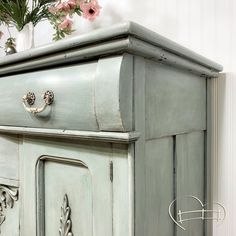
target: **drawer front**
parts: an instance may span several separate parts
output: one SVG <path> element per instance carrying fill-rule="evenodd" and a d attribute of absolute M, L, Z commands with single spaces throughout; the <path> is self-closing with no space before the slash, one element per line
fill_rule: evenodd
<path fill-rule="evenodd" d="M 98 130 L 98 126 L 96 122 L 94 107 L 94 81 L 97 62 L 55 69 L 42 71 L 0 78 L 0 87 L 2 94 L 0 101 L 1 112 L 0 121 L 0 125 L 18 126 L 47 128 L 70 129 L 79 128 L 77 129 Z M 47 107 L 42 113 L 32 114 L 26 111 L 22 103 L 22 97 L 29 92 L 33 92 L 36 97 L 35 103 L 32 107 L 40 108 L 44 105 L 44 101 L 41 96 L 48 90 L 53 91 L 55 97 L 52 105 Z"/>
<path fill-rule="evenodd" d="M 1 90 L 0 105 L 1 112 L 0 119 L 0 126 L 29 127 L 36 128 L 78 130 L 97 131 L 101 130 L 106 131 L 128 131 L 132 129 L 132 73 L 132 69 L 129 65 L 132 61 L 132 56 L 119 56 L 101 59 L 97 61 L 57 68 L 9 76 L 0 78 L 0 92 Z M 54 99 L 50 105 L 46 106 L 46 102 L 42 95 L 48 91 L 52 91 L 54 95 Z M 35 102 L 33 105 L 28 99 L 23 101 L 22 97 L 30 92 L 35 94 Z"/>

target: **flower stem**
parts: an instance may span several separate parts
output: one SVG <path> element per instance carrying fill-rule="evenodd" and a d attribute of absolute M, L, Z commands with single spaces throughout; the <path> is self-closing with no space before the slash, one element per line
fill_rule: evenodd
<path fill-rule="evenodd" d="M 9 27 L 7 27 L 7 31 L 8 31 L 10 37 L 12 38 L 12 37 Z"/>

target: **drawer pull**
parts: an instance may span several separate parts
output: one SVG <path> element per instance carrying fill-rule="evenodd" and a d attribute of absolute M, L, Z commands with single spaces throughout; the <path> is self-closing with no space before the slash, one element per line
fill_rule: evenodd
<path fill-rule="evenodd" d="M 28 107 L 34 105 L 36 98 L 35 94 L 31 92 L 27 93 L 27 95 L 24 95 L 22 99 L 23 101 L 23 105 L 25 109 L 27 112 L 35 114 L 43 112 L 47 107 L 48 106 L 52 104 L 54 100 L 54 93 L 52 91 L 48 91 L 43 94 L 44 105 L 42 107 L 38 108 L 32 107 Z"/>

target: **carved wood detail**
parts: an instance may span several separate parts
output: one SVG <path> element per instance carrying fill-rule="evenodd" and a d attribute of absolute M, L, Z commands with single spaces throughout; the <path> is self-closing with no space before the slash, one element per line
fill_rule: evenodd
<path fill-rule="evenodd" d="M 70 208 L 67 194 L 65 194 L 63 202 L 61 209 L 60 227 L 59 231 L 59 235 L 62 236 L 73 236 L 72 229 L 71 212 L 71 208 Z"/>
<path fill-rule="evenodd" d="M 14 204 L 18 199 L 18 189 L 11 187 L 3 185 L 0 185 L 0 234 L 1 232 L 1 226 L 6 219 L 6 215 L 4 213 L 4 209 L 11 208 L 15 207 L 14 206 Z"/>

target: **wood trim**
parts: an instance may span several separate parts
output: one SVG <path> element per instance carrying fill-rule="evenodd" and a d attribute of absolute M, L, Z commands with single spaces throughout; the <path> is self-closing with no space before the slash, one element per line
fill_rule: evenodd
<path fill-rule="evenodd" d="M 151 44 L 142 40 L 129 35 L 123 38 L 118 39 L 114 39 L 106 42 L 97 42 L 96 44 L 85 47 L 74 49 L 69 49 L 66 51 L 60 51 L 53 54 L 46 54 L 46 52 L 41 56 L 33 58 L 30 55 L 27 60 L 17 62 L 13 64 L 5 64 L 0 61 L 0 76 L 5 75 L 17 73 L 22 72 L 26 72 L 30 70 L 43 69 L 47 67 L 58 66 L 66 64 L 77 63 L 86 60 L 95 60 L 98 58 L 120 54 L 129 53 L 153 60 L 176 67 L 184 69 L 201 76 L 205 78 L 206 76 L 211 77 L 217 77 L 221 67 L 218 68 L 219 70 L 212 67 L 209 67 L 200 63 L 185 57 L 179 54 L 175 54 L 167 49 Z"/>
<path fill-rule="evenodd" d="M 1 67 L 7 65 L 20 62 L 21 63 L 29 58 L 31 60 L 38 57 L 47 56 L 68 50 L 80 51 L 82 47 L 87 47 L 91 51 L 95 51 L 91 48 L 96 48 L 96 45 L 102 42 L 110 42 L 115 39 L 126 38 L 130 36 L 140 39 L 140 40 L 156 47 L 159 47 L 176 55 L 183 57 L 187 60 L 191 60 L 196 64 L 202 65 L 206 67 L 215 71 L 222 71 L 222 66 L 178 44 L 140 25 L 133 22 L 128 21 L 121 23 L 117 24 L 107 27 L 95 30 L 92 32 L 80 36 L 76 36 L 72 38 L 55 43 L 46 45 L 14 55 L 7 57 L 0 61 Z M 64 55 L 66 53 L 61 53 Z"/>
<path fill-rule="evenodd" d="M 30 128 L 20 127 L 4 126 L 0 126 L 0 133 L 4 133 L 19 134 L 27 136 L 40 136 L 47 137 L 60 138 L 75 139 L 79 139 L 95 141 L 99 141 L 117 143 L 130 143 L 134 142 L 139 139 L 140 135 L 138 132 L 104 132 L 82 131 L 70 130 L 48 129 Z"/>
<path fill-rule="evenodd" d="M 15 187 L 19 187 L 19 180 L 13 179 L 9 179 L 0 177 L 0 183 L 1 185 L 5 185 Z"/>

